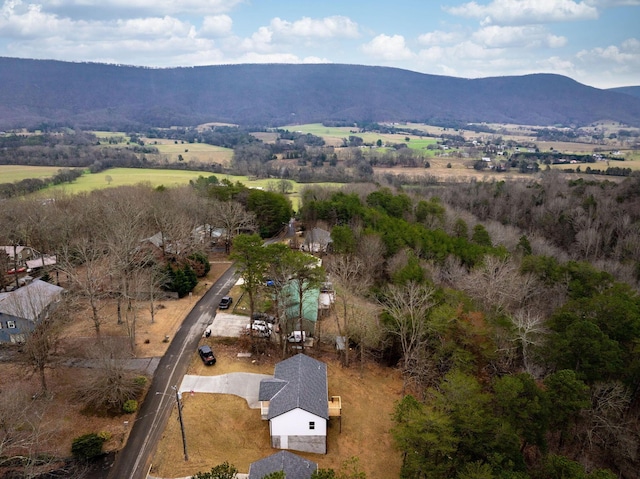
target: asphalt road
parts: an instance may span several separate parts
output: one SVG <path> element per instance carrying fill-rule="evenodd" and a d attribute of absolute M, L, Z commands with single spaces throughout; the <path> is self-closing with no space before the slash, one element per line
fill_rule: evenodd
<path fill-rule="evenodd" d="M 154 451 L 164 430 L 172 409 L 176 403 L 176 393 L 173 387 L 179 387 L 205 328 L 213 320 L 220 299 L 226 294 L 236 282 L 235 267 L 231 266 L 197 303 L 188 315 L 172 340 L 167 352 L 160 360 L 147 395 L 140 407 L 138 415 L 133 425 L 127 442 L 116 458 L 109 474 L 109 479 L 143 479 L 147 477 Z"/>

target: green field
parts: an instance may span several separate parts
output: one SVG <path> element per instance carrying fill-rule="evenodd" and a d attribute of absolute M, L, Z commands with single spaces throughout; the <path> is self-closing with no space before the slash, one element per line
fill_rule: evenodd
<path fill-rule="evenodd" d="M 342 127 L 326 127 L 318 123 L 317 124 L 295 125 L 290 125 L 282 128 L 293 131 L 312 134 L 323 138 L 327 143 L 335 145 L 337 141 L 339 141 L 350 136 L 357 136 L 362 138 L 365 143 L 375 144 L 379 138 L 385 143 L 406 143 L 409 148 L 423 150 L 429 145 L 437 142 L 436 138 L 427 138 L 410 135 L 398 134 L 381 134 L 373 132 L 358 133 L 356 128 Z M 408 137 L 410 141 L 404 139 Z"/>
<path fill-rule="evenodd" d="M 166 155 L 170 161 L 179 161 L 179 155 L 181 155 L 184 161 L 195 161 L 209 164 L 213 163 L 228 164 L 233 155 L 233 149 L 201 143 L 176 143 L 171 140 L 164 140 L 146 139 L 145 142 L 148 146 L 156 147 L 161 155 Z"/>
<path fill-rule="evenodd" d="M 12 183 L 14 182 L 32 178 L 42 179 L 51 177 L 58 173 L 61 168 L 57 167 L 24 166 L 18 165 L 0 165 L 0 183 Z"/>
<path fill-rule="evenodd" d="M 157 169 L 137 169 L 115 168 L 94 174 L 86 173 L 71 184 L 56 185 L 37 193 L 39 195 L 49 195 L 56 190 L 72 194 L 106 188 L 145 183 L 155 187 L 162 185 L 166 187 L 171 187 L 187 185 L 190 180 L 195 180 L 200 176 L 208 177 L 213 175 L 207 172 Z M 214 174 L 219 180 L 226 179 L 234 183 L 238 181 L 250 188 L 268 189 L 270 183 L 278 180 L 270 179 L 250 179 L 245 176 Z M 292 203 L 294 210 L 298 210 L 300 194 L 305 185 L 292 181 L 294 191 L 288 195 Z M 314 183 L 314 185 L 339 188 L 344 185 L 338 183 Z M 111 177 L 111 182 L 107 181 L 107 177 Z M 15 167 L 19 168 L 31 168 L 29 167 Z"/>

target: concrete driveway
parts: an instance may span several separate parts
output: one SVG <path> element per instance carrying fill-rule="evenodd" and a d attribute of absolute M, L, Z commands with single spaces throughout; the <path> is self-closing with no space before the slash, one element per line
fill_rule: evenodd
<path fill-rule="evenodd" d="M 269 375 L 250 373 L 230 373 L 216 376 L 207 376 L 185 375 L 179 389 L 180 392 L 185 393 L 195 392 L 208 393 L 231 394 L 244 398 L 251 409 L 256 409 L 260 407 L 258 397 L 260 382 L 263 379 L 273 377 Z"/>
<path fill-rule="evenodd" d="M 249 317 L 244 315 L 240 315 L 218 312 L 210 325 L 209 324 L 203 333 L 204 337 L 209 330 L 212 336 L 227 337 L 239 337 L 241 333 L 249 322 Z"/>

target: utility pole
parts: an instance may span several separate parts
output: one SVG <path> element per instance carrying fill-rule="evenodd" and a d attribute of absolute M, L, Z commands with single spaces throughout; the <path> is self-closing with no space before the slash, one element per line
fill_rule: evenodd
<path fill-rule="evenodd" d="M 189 461 L 188 457 L 186 439 L 183 419 L 182 414 L 182 410 L 181 395 L 178 390 L 176 386 L 172 386 L 176 393 L 176 399 L 178 411 L 178 415 L 180 424 L 182 438 L 184 455 L 185 461 Z"/>

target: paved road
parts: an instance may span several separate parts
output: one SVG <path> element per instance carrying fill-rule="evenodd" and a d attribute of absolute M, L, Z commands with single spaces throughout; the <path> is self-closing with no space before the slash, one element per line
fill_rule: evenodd
<path fill-rule="evenodd" d="M 180 385 L 203 332 L 208 324 L 212 322 L 220 299 L 227 293 L 236 281 L 235 269 L 232 265 L 198 302 L 187 316 L 173 339 L 166 353 L 160 360 L 145 400 L 142 404 L 125 446 L 119 453 L 109 475 L 109 479 L 146 479 L 153 453 L 164 430 L 171 411 L 175 405 L 176 397 L 173 387 Z"/>

